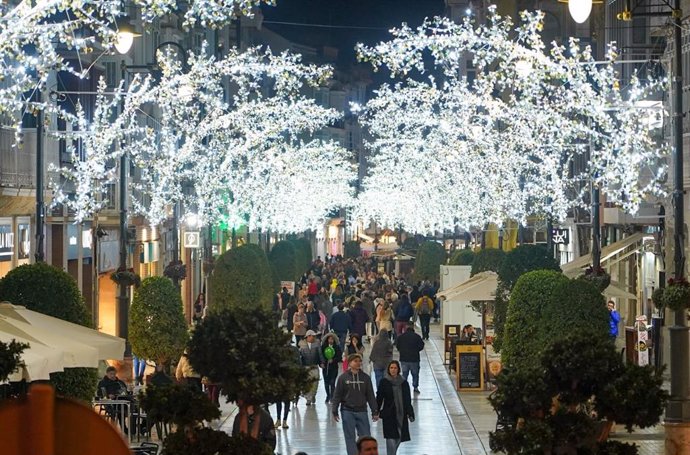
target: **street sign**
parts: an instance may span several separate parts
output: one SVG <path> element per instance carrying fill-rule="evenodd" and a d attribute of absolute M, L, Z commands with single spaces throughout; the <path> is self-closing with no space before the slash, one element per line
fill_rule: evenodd
<path fill-rule="evenodd" d="M 552 238 L 554 244 L 560 244 L 567 245 L 570 243 L 569 232 L 568 228 L 564 229 L 554 228 L 552 230 Z"/>
<path fill-rule="evenodd" d="M 200 232 L 196 231 L 189 231 L 184 233 L 184 248 L 200 248 Z"/>

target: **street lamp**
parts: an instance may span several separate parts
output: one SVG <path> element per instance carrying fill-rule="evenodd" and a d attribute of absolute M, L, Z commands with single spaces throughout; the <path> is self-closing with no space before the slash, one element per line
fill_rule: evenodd
<path fill-rule="evenodd" d="M 558 0 L 559 2 L 568 4 L 568 8 L 572 18 L 576 23 L 581 24 L 587 21 L 591 13 L 593 4 L 599 4 L 603 3 L 603 0 Z"/>
<path fill-rule="evenodd" d="M 123 55 L 128 53 L 134 41 L 134 37 L 139 37 L 142 35 L 136 31 L 129 21 L 129 17 L 120 17 L 117 22 L 117 36 L 114 45 L 119 54 Z"/>

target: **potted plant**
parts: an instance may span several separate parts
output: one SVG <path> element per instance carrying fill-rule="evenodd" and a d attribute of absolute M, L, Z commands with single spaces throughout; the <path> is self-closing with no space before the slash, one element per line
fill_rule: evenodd
<path fill-rule="evenodd" d="M 110 275 L 111 280 L 119 285 L 140 287 L 139 286 L 141 283 L 141 279 L 139 275 L 134 272 L 133 268 L 123 269 L 125 268 L 119 268 Z"/>
<path fill-rule="evenodd" d="M 611 276 L 601 267 L 593 268 L 595 267 L 588 267 L 585 272 L 580 278 L 581 278 L 590 282 L 601 292 L 602 292 L 610 285 L 611 281 Z"/>
<path fill-rule="evenodd" d="M 174 260 L 169 263 L 164 269 L 163 275 L 169 278 L 174 281 L 178 282 L 186 278 L 186 265 L 182 261 L 178 260 Z"/>
<path fill-rule="evenodd" d="M 674 311 L 683 309 L 690 308 L 690 283 L 684 278 L 678 279 L 670 278 L 668 281 L 667 287 L 663 289 L 660 299 L 664 306 Z"/>

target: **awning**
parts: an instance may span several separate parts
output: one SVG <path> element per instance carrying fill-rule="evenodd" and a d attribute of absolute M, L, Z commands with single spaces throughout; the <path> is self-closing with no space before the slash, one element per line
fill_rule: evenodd
<path fill-rule="evenodd" d="M 75 340 L 68 334 L 50 329 L 32 325 L 21 321 L 17 319 L 8 318 L 0 315 L 0 332 L 4 332 L 12 335 L 17 335 L 27 339 L 32 339 L 41 343 L 64 351 L 64 368 L 71 368 L 78 367 L 97 368 L 99 365 L 99 357 L 97 349 L 89 345 Z"/>
<path fill-rule="evenodd" d="M 100 332 L 83 326 L 58 319 L 35 311 L 29 310 L 22 306 L 14 305 L 8 302 L 2 302 L 0 305 L 0 315 L 11 319 L 15 319 L 33 326 L 49 330 L 55 333 L 81 343 L 94 347 L 98 352 L 98 360 L 120 360 L 124 358 L 125 341 L 124 339 Z"/>
<path fill-rule="evenodd" d="M 627 291 L 621 287 L 620 283 L 612 281 L 610 285 L 604 290 L 603 294 L 608 298 L 619 298 L 624 299 L 637 300 L 637 297 L 633 294 Z"/>
<path fill-rule="evenodd" d="M 603 267 L 606 261 L 614 257 L 618 254 L 622 252 L 627 248 L 637 243 L 642 241 L 645 235 L 644 233 L 635 233 L 619 241 L 613 243 L 602 248 L 601 253 L 601 263 Z M 563 274 L 570 278 L 574 278 L 584 273 L 584 269 L 591 265 L 592 261 L 592 257 L 591 253 L 580 257 L 566 264 L 561 267 Z"/>
<path fill-rule="evenodd" d="M 444 296 L 447 300 L 462 301 L 491 301 L 495 299 L 495 294 L 497 286 L 497 275 L 495 272 L 488 271 L 478 273 L 466 281 L 447 290 L 437 293 L 437 296 Z"/>

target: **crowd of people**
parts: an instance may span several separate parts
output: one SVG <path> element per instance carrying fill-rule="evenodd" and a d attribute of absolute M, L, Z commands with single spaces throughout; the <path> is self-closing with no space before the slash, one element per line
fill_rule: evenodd
<path fill-rule="evenodd" d="M 359 454 L 357 441 L 371 436 L 369 412 L 373 421 L 382 419 L 387 454 L 395 454 L 401 442 L 410 440 L 409 423 L 414 421 L 412 394 L 419 394 L 420 353 L 429 337 L 429 328 L 432 318 L 439 319 L 441 302 L 435 298 L 438 283 L 425 280 L 410 284 L 400 277 L 379 270 L 375 260 L 364 258 L 353 260 L 327 256 L 324 260 L 317 258 L 298 283 L 293 294 L 285 286 L 274 298 L 274 309 L 280 317 L 280 325 L 293 335 L 300 362 L 314 380 L 312 388 L 304 396 L 307 406 L 315 405 L 316 391 L 322 378 L 326 395 L 326 403 L 330 406 L 333 419 L 342 423 L 348 455 Z M 287 419 L 291 403 L 276 403 L 275 429 L 288 428 Z M 421 328 L 421 336 L 414 331 L 417 320 Z M 363 364 L 367 349 L 370 366 Z M 393 360 L 396 349 L 400 360 Z M 373 371 L 374 382 L 366 371 Z M 407 381 L 412 375 L 412 387 Z"/>

